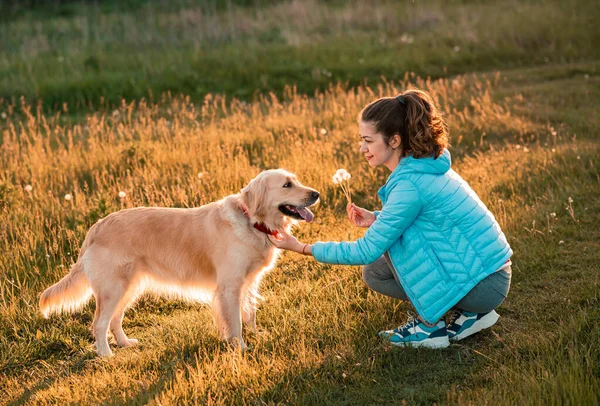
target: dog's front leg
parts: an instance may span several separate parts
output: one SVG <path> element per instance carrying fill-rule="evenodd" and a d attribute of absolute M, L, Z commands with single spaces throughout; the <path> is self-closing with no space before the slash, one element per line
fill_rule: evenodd
<path fill-rule="evenodd" d="M 246 298 L 244 305 L 242 309 L 242 317 L 243 323 L 247 325 L 253 333 L 257 333 L 256 314 L 256 299 L 250 299 Z"/>
<path fill-rule="evenodd" d="M 242 337 L 241 302 L 241 286 L 229 286 L 229 283 L 224 286 L 218 286 L 213 298 L 213 310 L 217 326 L 221 337 L 236 347 L 244 350 L 246 346 Z"/>

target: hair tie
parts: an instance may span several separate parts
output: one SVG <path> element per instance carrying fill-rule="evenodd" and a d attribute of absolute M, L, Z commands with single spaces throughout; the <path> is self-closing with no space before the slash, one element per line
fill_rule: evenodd
<path fill-rule="evenodd" d="M 396 96 L 396 100 L 403 105 L 406 105 L 405 101 L 403 97 L 399 95 L 400 96 Z"/>

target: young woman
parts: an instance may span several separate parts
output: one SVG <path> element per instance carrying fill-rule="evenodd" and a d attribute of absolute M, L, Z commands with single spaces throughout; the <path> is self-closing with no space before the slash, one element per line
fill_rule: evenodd
<path fill-rule="evenodd" d="M 391 172 L 387 181 L 378 191 L 382 204 L 381 211 L 372 212 L 351 204 L 347 208 L 349 218 L 356 226 L 368 228 L 364 236 L 353 242 L 318 242 L 313 245 L 303 243 L 285 233 L 279 239 L 271 238 L 272 243 L 279 248 L 313 256 L 317 261 L 336 264 L 363 265 L 363 279 L 368 286 L 377 292 L 402 300 L 410 300 L 419 315 L 398 328 L 380 332 L 380 336 L 399 346 L 447 347 L 450 340 L 459 340 L 494 325 L 500 316 L 493 310 L 503 302 L 510 287 L 512 250 L 494 217 L 470 187 L 451 167 L 446 124 L 428 94 L 418 90 L 410 90 L 395 97 L 377 99 L 365 107 L 360 116 L 359 131 L 363 141 L 360 150 L 371 166 L 385 165 Z M 444 316 L 452 308 L 455 312 L 447 325 Z"/>

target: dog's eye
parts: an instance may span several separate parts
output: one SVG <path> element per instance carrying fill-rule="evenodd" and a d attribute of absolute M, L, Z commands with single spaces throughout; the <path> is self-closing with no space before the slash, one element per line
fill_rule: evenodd
<path fill-rule="evenodd" d="M 286 188 L 291 188 L 292 186 L 292 182 L 288 182 L 284 184 L 283 187 Z"/>

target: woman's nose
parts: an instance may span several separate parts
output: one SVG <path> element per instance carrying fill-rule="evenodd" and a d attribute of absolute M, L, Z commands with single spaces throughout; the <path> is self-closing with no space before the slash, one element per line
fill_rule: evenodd
<path fill-rule="evenodd" d="M 366 143 L 362 143 L 360 147 L 360 148 L 359 152 L 364 153 L 368 152 L 367 151 L 367 148 L 365 144 Z"/>

